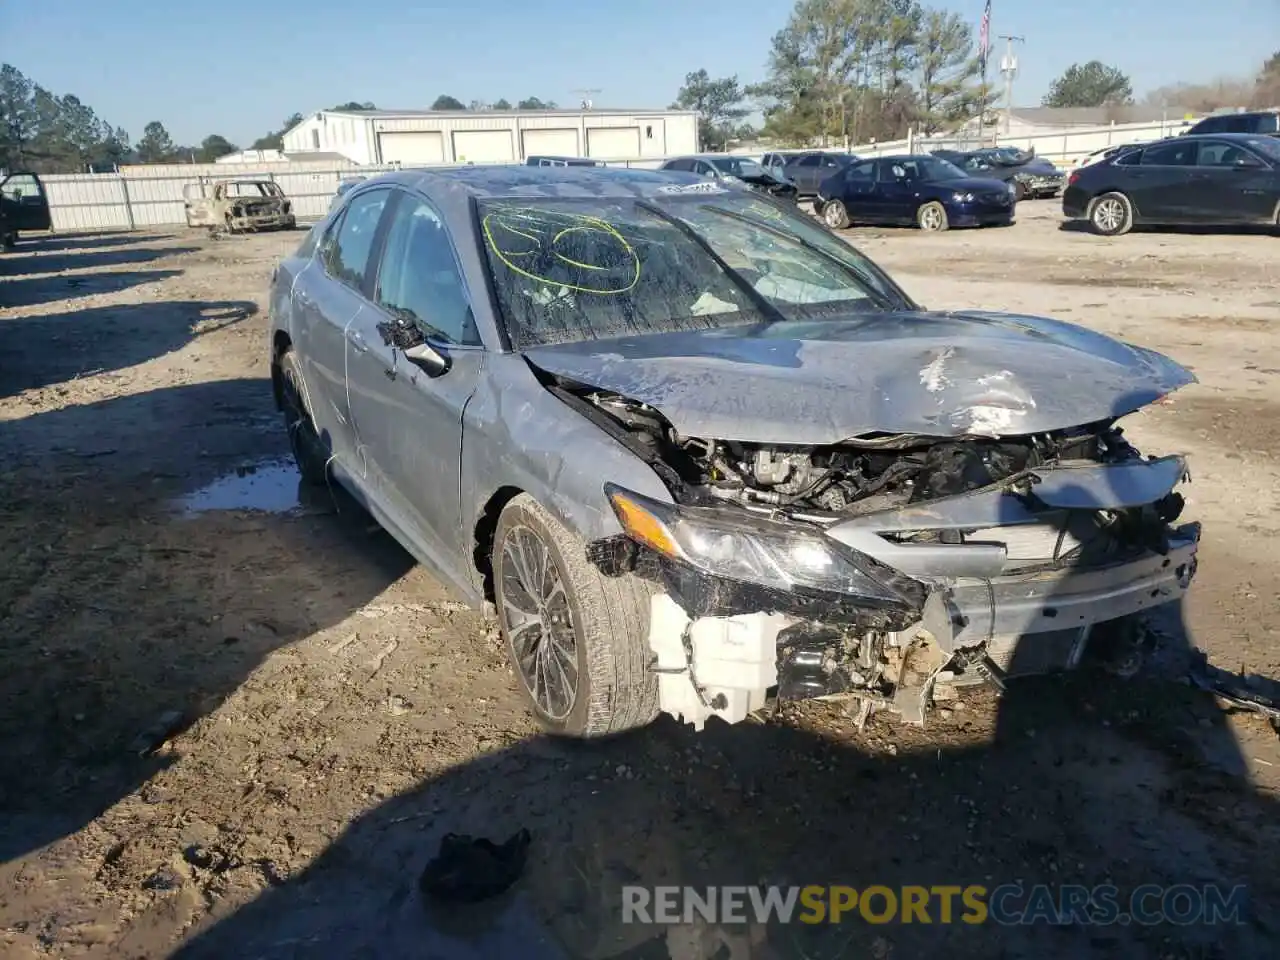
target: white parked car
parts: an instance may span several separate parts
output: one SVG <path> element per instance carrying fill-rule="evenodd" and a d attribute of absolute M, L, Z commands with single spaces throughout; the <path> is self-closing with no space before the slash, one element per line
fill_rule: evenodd
<path fill-rule="evenodd" d="M 1080 169 L 1098 162 L 1109 159 L 1117 155 L 1122 151 L 1143 145 L 1140 143 L 1126 143 L 1124 144 L 1112 144 L 1094 151 L 1079 158 L 1073 164 L 1073 169 Z"/>

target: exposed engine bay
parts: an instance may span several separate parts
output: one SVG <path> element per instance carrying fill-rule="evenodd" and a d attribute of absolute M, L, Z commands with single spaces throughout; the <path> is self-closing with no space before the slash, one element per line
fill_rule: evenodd
<path fill-rule="evenodd" d="M 1143 458 L 1113 420 L 1030 436 L 988 437 L 863 436 L 829 447 L 778 447 L 679 435 L 653 407 L 614 394 L 561 383 L 551 389 L 605 426 L 659 472 L 680 507 L 715 508 L 773 525 L 789 523 L 816 531 L 848 549 L 856 565 L 903 598 L 897 609 L 848 596 L 826 600 L 806 589 L 774 589 L 701 575 L 633 544 L 612 553 L 596 543 L 591 554 L 601 568 L 629 569 L 665 584 L 666 592 L 653 600 L 650 645 L 657 657 L 662 709 L 700 727 L 710 715 L 734 722 L 765 705 L 768 691 L 783 699 L 838 697 L 859 701 L 863 719 L 883 707 L 921 723 L 928 705 L 963 683 L 987 683 L 1002 689 L 1006 678 L 1074 668 L 1095 633 L 1126 657 L 1140 640 L 1135 613 L 1179 596 L 1194 575 L 1198 525 L 1174 528 L 1184 500 L 1172 487 L 1187 477 L 1181 458 Z"/>
<path fill-rule="evenodd" d="M 782 508 L 784 513 L 816 519 L 814 512 L 846 516 L 960 494 L 1014 479 L 1030 468 L 1080 460 L 1109 463 L 1142 458 L 1113 423 L 1085 426 L 1051 434 L 1003 439 L 980 437 L 965 439 L 899 435 L 857 438 L 835 447 L 795 449 L 679 436 L 653 408 L 610 393 L 590 392 L 583 398 L 625 427 L 636 444 L 662 461 L 682 482 L 672 493 L 690 503 L 705 503 L 709 500 Z"/>

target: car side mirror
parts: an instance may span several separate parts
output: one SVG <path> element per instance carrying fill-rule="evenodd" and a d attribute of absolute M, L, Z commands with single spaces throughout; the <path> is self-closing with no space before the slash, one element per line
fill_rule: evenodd
<path fill-rule="evenodd" d="M 443 375 L 451 368 L 449 359 L 428 343 L 421 329 L 411 320 L 404 318 L 398 318 L 389 322 L 380 323 L 377 328 L 385 344 L 401 350 L 407 360 L 433 378 Z"/>
<path fill-rule="evenodd" d="M 1252 157 L 1243 156 L 1234 160 L 1233 169 L 1237 171 L 1246 171 L 1258 169 L 1262 166 L 1261 162 Z"/>
<path fill-rule="evenodd" d="M 448 372 L 451 364 L 449 358 L 424 341 L 403 350 L 406 359 L 424 372 L 430 377 L 438 377 Z"/>

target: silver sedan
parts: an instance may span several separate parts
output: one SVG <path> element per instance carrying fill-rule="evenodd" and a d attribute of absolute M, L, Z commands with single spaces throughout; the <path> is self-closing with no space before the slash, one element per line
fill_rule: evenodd
<path fill-rule="evenodd" d="M 1181 456 L 1143 457 L 1125 439 L 1117 420 L 1194 379 L 1164 356 L 1052 319 L 987 312 L 928 312 L 873 263 L 793 206 L 738 186 L 688 175 L 611 168 L 471 167 L 390 173 L 356 184 L 272 276 L 270 354 L 274 390 L 304 479 L 343 485 L 417 558 L 476 606 L 491 604 L 533 710 L 550 731 L 594 737 L 646 724 L 664 711 L 700 728 L 711 716 L 737 723 L 773 696 L 799 698 L 843 693 L 919 721 L 944 687 L 1075 667 L 1088 640 L 1182 594 L 1194 573 L 1199 527 L 1177 523 L 1186 466 Z"/>

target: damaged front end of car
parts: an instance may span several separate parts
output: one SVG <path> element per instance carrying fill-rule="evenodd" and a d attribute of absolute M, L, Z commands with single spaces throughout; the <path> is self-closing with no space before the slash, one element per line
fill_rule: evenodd
<path fill-rule="evenodd" d="M 675 502 L 664 504 L 613 484 L 605 492 L 624 533 L 589 545 L 589 558 L 607 575 L 635 574 L 662 585 L 652 604 L 649 638 L 664 711 L 700 729 L 710 716 L 734 723 L 762 707 L 773 690 L 781 700 L 839 696 L 861 700 L 863 716 L 884 707 L 922 724 L 928 704 L 968 682 L 1003 686 L 1005 679 L 1075 668 L 1095 631 L 1182 596 L 1195 573 L 1199 525 L 1177 525 L 1184 503 L 1176 487 L 1189 478 L 1183 457 L 1146 458 L 1130 445 L 1114 418 L 1066 429 L 1016 436 L 868 434 L 828 446 L 780 446 L 683 436 L 653 407 L 614 393 L 561 381 L 550 388 L 635 451 L 663 478 Z"/>

